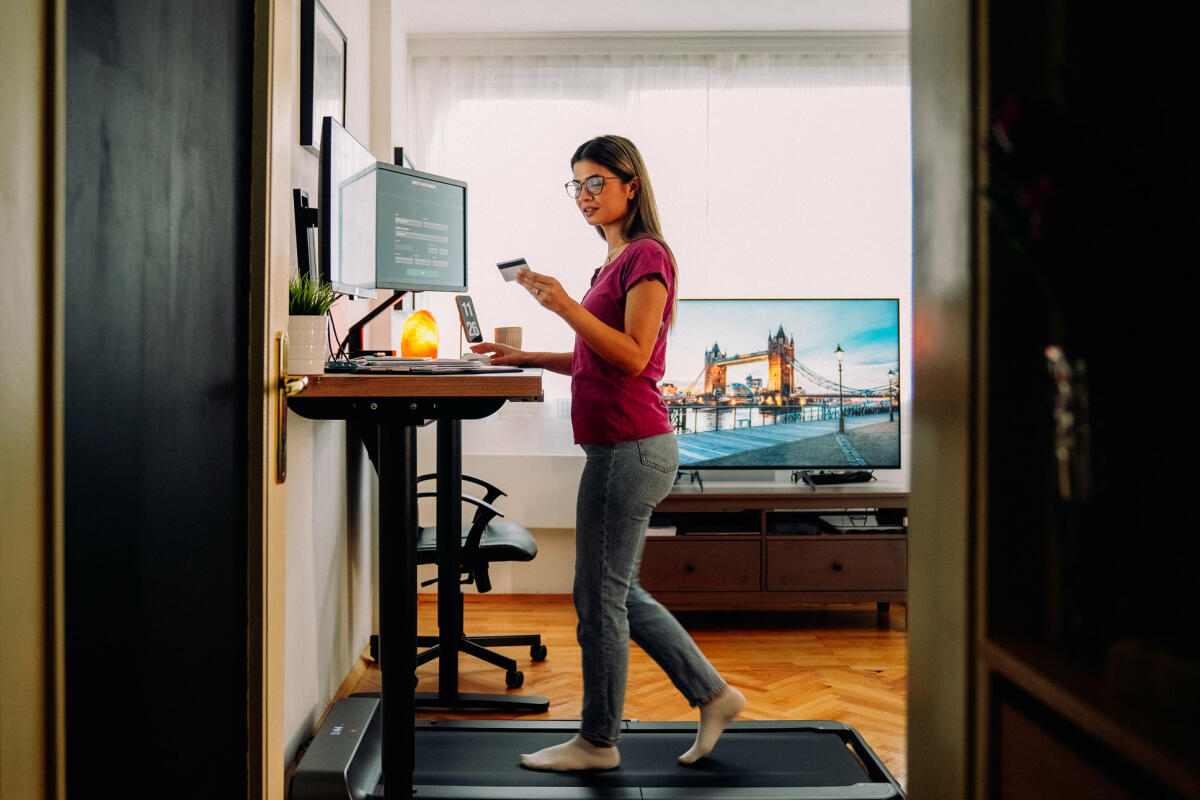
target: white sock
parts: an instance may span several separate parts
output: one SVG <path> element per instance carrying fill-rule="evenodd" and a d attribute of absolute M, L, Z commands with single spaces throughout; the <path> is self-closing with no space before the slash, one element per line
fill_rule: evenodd
<path fill-rule="evenodd" d="M 745 706 L 745 697 L 739 690 L 728 685 L 723 692 L 700 709 L 700 719 L 696 740 L 690 749 L 679 757 L 680 763 L 691 764 L 708 755 L 729 723 L 735 719 Z"/>
<path fill-rule="evenodd" d="M 620 758 L 618 750 L 615 746 L 603 747 L 592 744 L 578 734 L 570 740 L 561 744 L 545 748 L 531 754 L 521 754 L 521 765 L 530 769 L 556 771 L 598 770 L 612 769 L 619 766 Z"/>

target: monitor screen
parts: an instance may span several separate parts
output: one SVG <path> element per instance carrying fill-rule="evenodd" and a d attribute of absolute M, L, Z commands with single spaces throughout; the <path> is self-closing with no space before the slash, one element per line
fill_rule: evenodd
<path fill-rule="evenodd" d="M 379 163 L 377 175 L 375 285 L 381 289 L 399 289 L 413 291 L 467 291 L 466 222 L 466 184 L 460 181 L 387 164 Z"/>
<path fill-rule="evenodd" d="M 319 161 L 319 196 L 318 207 L 319 247 L 318 266 L 321 278 L 330 282 L 335 291 L 354 297 L 375 298 L 376 204 L 376 158 L 331 116 L 323 119 Z"/>
<path fill-rule="evenodd" d="M 899 398 L 899 299 L 680 299 L 674 324 L 669 334 L 663 394 L 679 444 L 681 469 L 895 469 L 901 466 Z"/>

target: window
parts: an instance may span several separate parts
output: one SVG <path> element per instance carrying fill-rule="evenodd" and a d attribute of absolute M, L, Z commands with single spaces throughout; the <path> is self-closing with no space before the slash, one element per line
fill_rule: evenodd
<path fill-rule="evenodd" d="M 480 42 L 411 41 L 409 154 L 417 168 L 465 180 L 469 186 L 470 286 L 485 332 L 502 325 L 523 325 L 526 348 L 566 351 L 572 347 L 572 331 L 497 274 L 495 262 L 522 256 L 536 270 L 553 275 L 578 299 L 607 251 L 561 188 L 570 177 L 569 158 L 577 145 L 598 134 L 617 133 L 634 140 L 646 159 L 666 235 L 679 261 L 681 297 L 900 297 L 903 335 L 902 365 L 907 373 L 911 269 L 911 174 L 908 61 L 903 37 L 875 36 L 839 40 L 798 36 L 791 39 L 617 39 L 612 37 L 521 43 L 520 52 L 479 54 Z M 444 319 L 454 319 L 452 299 L 427 296 L 420 300 Z M 567 380 L 547 375 L 547 396 L 567 394 Z"/>

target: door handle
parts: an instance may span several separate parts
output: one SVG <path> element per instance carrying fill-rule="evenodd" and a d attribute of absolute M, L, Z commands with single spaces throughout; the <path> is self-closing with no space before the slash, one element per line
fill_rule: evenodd
<path fill-rule="evenodd" d="M 289 397 L 298 394 L 306 388 L 308 384 L 308 376 L 295 377 L 283 375 L 281 377 L 281 385 L 284 390 L 284 394 Z"/>
<path fill-rule="evenodd" d="M 286 374 L 286 367 L 288 360 L 288 337 L 286 331 L 278 331 L 276 335 L 276 348 L 278 375 L 278 389 L 276 402 L 277 410 L 276 441 L 276 482 L 281 484 L 285 481 L 287 469 L 287 397 L 295 395 L 307 388 L 308 376 L 293 377 Z"/>

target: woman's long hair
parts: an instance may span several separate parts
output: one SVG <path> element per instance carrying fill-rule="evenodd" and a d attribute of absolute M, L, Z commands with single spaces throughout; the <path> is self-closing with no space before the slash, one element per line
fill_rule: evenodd
<path fill-rule="evenodd" d="M 629 242 L 643 238 L 650 238 L 661 244 L 668 254 L 673 268 L 675 283 L 675 299 L 669 319 L 669 325 L 673 324 L 678 301 L 678 266 L 672 251 L 662 233 L 657 207 L 647 169 L 639 151 L 632 141 L 617 135 L 604 135 L 592 139 L 579 146 L 570 161 L 572 169 L 579 161 L 588 160 L 608 168 L 626 184 L 635 177 L 639 178 L 639 187 L 630 203 L 629 209 L 621 224 L 622 238 Z M 603 228 L 595 226 L 597 233 L 604 239 Z"/>

